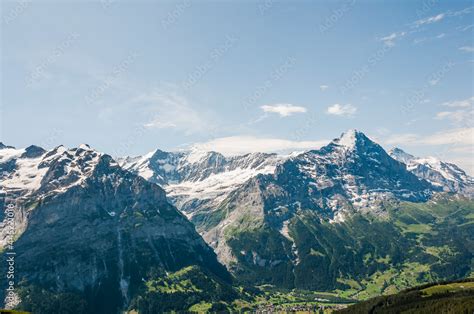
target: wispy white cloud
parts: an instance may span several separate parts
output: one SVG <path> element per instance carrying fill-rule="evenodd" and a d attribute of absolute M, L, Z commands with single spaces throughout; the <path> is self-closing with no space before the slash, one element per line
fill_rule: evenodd
<path fill-rule="evenodd" d="M 462 16 L 470 13 L 474 11 L 474 6 L 472 6 L 461 10 L 455 11 L 448 11 L 446 14 L 451 17 Z"/>
<path fill-rule="evenodd" d="M 431 135 L 423 136 L 416 134 L 411 133 L 405 134 L 396 134 L 391 136 L 384 141 L 386 144 L 395 145 L 401 145 L 399 144 L 408 145 L 430 145 L 434 146 L 445 145 L 474 145 L 474 128 L 470 127 L 465 128 L 460 128 L 452 129 L 436 133 Z"/>
<path fill-rule="evenodd" d="M 153 91 L 139 95 L 132 100 L 133 104 L 145 106 L 146 110 L 151 117 L 143 126 L 150 129 L 156 128 L 159 129 L 175 129 L 186 134 L 203 133 L 207 132 L 212 128 L 213 124 L 209 116 L 205 113 L 192 106 L 186 97 L 180 95 L 175 92 L 165 92 L 158 90 Z"/>
<path fill-rule="evenodd" d="M 381 41 L 387 46 L 391 47 L 395 46 L 395 42 L 405 36 L 407 33 L 403 31 L 404 32 L 395 32 L 390 34 L 379 39 Z"/>
<path fill-rule="evenodd" d="M 308 111 L 305 107 L 292 105 L 293 104 L 276 104 L 274 105 L 267 105 L 261 106 L 261 108 L 264 112 L 275 113 L 279 114 L 282 117 L 287 117 L 292 115 L 296 113 L 304 113 Z"/>
<path fill-rule="evenodd" d="M 383 141 L 387 144 L 392 145 L 400 145 L 402 144 L 407 145 L 411 145 L 415 143 L 419 140 L 419 135 L 412 133 L 406 133 L 402 134 L 394 134 L 389 137 Z"/>
<path fill-rule="evenodd" d="M 458 49 L 465 52 L 474 52 L 474 47 L 472 46 L 463 46 Z"/>
<path fill-rule="evenodd" d="M 461 26 L 460 26 L 455 29 L 462 31 L 466 31 L 474 27 L 474 24 L 469 24 L 471 25 Z"/>
<path fill-rule="evenodd" d="M 422 139 L 420 143 L 427 145 L 442 145 L 457 144 L 474 145 L 474 128 L 461 128 L 459 129 L 455 129 L 442 132 L 439 132 L 435 134 Z"/>
<path fill-rule="evenodd" d="M 412 133 L 398 134 L 394 134 L 384 140 L 383 143 L 387 145 L 394 146 L 411 147 L 416 148 L 422 146 L 431 146 L 435 152 L 435 156 L 441 160 L 451 162 L 459 166 L 472 175 L 474 175 L 474 159 L 471 157 L 474 152 L 474 127 L 467 127 L 465 128 L 456 128 L 438 132 L 427 135 L 421 135 Z"/>
<path fill-rule="evenodd" d="M 457 108 L 457 110 L 449 111 L 441 111 L 436 114 L 435 119 L 442 120 L 446 119 L 452 121 L 457 125 L 461 124 L 465 126 L 470 126 L 474 121 L 474 97 L 463 100 L 459 100 L 448 102 L 443 103 L 442 106 L 454 108 Z"/>
<path fill-rule="evenodd" d="M 414 27 L 419 27 L 425 25 L 436 23 L 446 19 L 447 18 L 463 16 L 464 15 L 469 14 L 473 11 L 473 7 L 468 7 L 462 10 L 454 11 L 449 10 L 442 13 L 428 17 L 417 20 L 411 25 Z"/>
<path fill-rule="evenodd" d="M 422 18 L 410 23 L 403 29 L 397 32 L 394 32 L 386 36 L 379 38 L 385 45 L 391 47 L 395 46 L 396 42 L 405 37 L 414 34 L 418 34 L 426 28 L 423 27 L 429 25 L 441 22 L 449 18 L 460 17 L 464 15 L 469 14 L 473 12 L 474 7 L 468 7 L 461 10 L 455 11 L 447 10 L 449 11 L 442 12 L 435 15 Z M 414 39 L 413 42 L 414 44 L 418 44 L 427 40 L 438 39 L 445 37 L 444 32 L 434 37 L 425 37 Z M 461 28 L 463 31 L 468 29 L 473 25 L 469 25 Z"/>
<path fill-rule="evenodd" d="M 334 104 L 334 105 L 328 107 L 326 111 L 326 113 L 330 115 L 343 116 L 349 117 L 354 115 L 357 111 L 357 107 L 354 106 L 350 104 L 342 105 L 338 104 Z"/>
<path fill-rule="evenodd" d="M 471 110 L 466 110 L 446 111 L 440 112 L 436 114 L 435 119 L 442 120 L 447 120 L 451 121 L 453 125 L 460 126 L 469 126 L 473 124 L 474 120 L 474 109 L 469 109 Z"/>
<path fill-rule="evenodd" d="M 465 112 L 461 110 L 457 110 L 459 111 L 446 111 L 438 112 L 434 118 L 440 120 L 447 119 L 457 122 L 460 122 L 464 120 L 465 118 Z"/>
<path fill-rule="evenodd" d="M 241 154 L 258 152 L 277 153 L 289 153 L 294 151 L 316 149 L 321 147 L 329 143 L 329 140 L 309 141 L 295 141 L 277 138 L 269 138 L 250 136 L 232 136 L 226 137 L 218 138 L 205 142 L 192 145 L 193 150 L 202 151 L 216 151 L 228 156 Z"/>
<path fill-rule="evenodd" d="M 415 44 L 419 44 L 427 41 L 427 38 L 416 38 L 418 39 L 414 39 L 413 42 Z"/>
<path fill-rule="evenodd" d="M 328 85 L 320 85 L 319 88 L 320 86 L 320 90 L 324 92 L 325 91 L 330 88 L 329 87 Z"/>
<path fill-rule="evenodd" d="M 438 22 L 442 20 L 446 17 L 446 13 L 442 13 L 437 15 L 421 19 L 418 20 L 414 22 L 414 25 L 418 27 L 423 25 L 430 24 Z"/>
<path fill-rule="evenodd" d="M 172 128 L 176 128 L 177 126 L 175 123 L 171 122 L 161 121 L 160 118 L 155 118 L 153 119 L 147 123 L 146 122 L 143 126 L 147 128 L 154 128 L 163 129 Z"/>
<path fill-rule="evenodd" d="M 442 105 L 444 106 L 453 107 L 470 107 L 474 106 L 474 96 L 463 100 L 457 100 L 443 103 Z"/>
<path fill-rule="evenodd" d="M 436 85 L 440 82 L 440 78 L 435 78 L 433 79 L 428 81 L 428 82 L 431 86 L 435 86 Z"/>

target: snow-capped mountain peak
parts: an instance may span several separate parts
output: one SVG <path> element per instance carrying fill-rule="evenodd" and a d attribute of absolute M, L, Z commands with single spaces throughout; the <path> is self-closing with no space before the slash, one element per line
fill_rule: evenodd
<path fill-rule="evenodd" d="M 393 158 L 405 164 L 413 160 L 417 158 L 412 155 L 407 153 L 401 149 L 399 148 L 393 148 L 389 151 L 389 155 Z"/>
<path fill-rule="evenodd" d="M 197 211 L 214 207 L 233 190 L 251 178 L 259 174 L 269 174 L 274 172 L 276 165 L 283 159 L 275 154 L 257 153 L 252 153 L 240 156 L 227 157 L 218 152 L 199 150 L 195 149 L 187 152 L 167 152 L 156 150 L 148 154 L 137 157 L 128 157 L 118 161 L 123 168 L 135 173 L 152 182 L 163 186 L 179 209 L 187 213 L 191 208 Z"/>
<path fill-rule="evenodd" d="M 350 161 L 358 160 L 361 158 L 374 161 L 378 160 L 382 155 L 387 156 L 387 154 L 381 146 L 369 138 L 362 132 L 354 129 L 350 129 L 342 134 L 340 137 L 335 139 L 325 146 L 318 150 L 312 151 L 326 154 L 336 161 L 344 163 Z"/>
<path fill-rule="evenodd" d="M 358 138 L 362 136 L 363 134 L 355 129 L 350 129 L 342 134 L 339 138 L 335 139 L 334 142 L 341 146 L 343 146 L 349 149 L 353 149 L 356 146 Z"/>
<path fill-rule="evenodd" d="M 11 193 L 20 196 L 30 195 L 37 192 L 50 192 L 54 190 L 65 190 L 71 186 L 81 184 L 85 179 L 91 175 L 103 154 L 98 152 L 86 145 L 82 145 L 77 148 L 68 149 L 62 145 L 58 146 L 48 152 L 41 147 L 32 145 L 24 149 L 6 148 L 0 149 L 0 164 L 1 178 L 0 187 L 4 192 Z"/>
<path fill-rule="evenodd" d="M 90 145 L 83 143 L 79 145 L 78 148 L 89 151 L 89 150 L 93 150 L 90 146 Z"/>
<path fill-rule="evenodd" d="M 428 199 L 432 192 L 432 186 L 427 182 L 418 178 L 407 170 L 404 165 L 390 157 L 381 146 L 371 140 L 361 132 L 355 130 L 351 130 L 320 149 L 304 153 L 290 159 L 277 168 L 277 177 L 281 184 L 297 194 L 305 190 L 304 199 L 298 199 L 299 202 L 313 202 L 314 207 L 319 207 L 323 210 L 330 210 L 330 215 L 336 215 L 342 209 L 370 210 L 378 208 L 378 203 L 385 199 L 393 198 L 416 201 Z"/>
<path fill-rule="evenodd" d="M 474 179 L 457 166 L 451 163 L 442 161 L 435 157 L 431 156 L 422 158 L 411 155 L 398 148 L 395 148 L 389 151 L 391 157 L 405 164 L 407 169 L 419 177 L 428 181 L 433 185 L 441 187 L 446 191 L 459 193 L 467 195 L 474 195 Z"/>

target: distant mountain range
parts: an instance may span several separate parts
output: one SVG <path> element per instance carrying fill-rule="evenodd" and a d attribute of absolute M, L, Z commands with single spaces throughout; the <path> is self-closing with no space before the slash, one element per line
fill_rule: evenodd
<path fill-rule="evenodd" d="M 15 300 L 6 302 L 8 306 L 33 307 L 35 302 L 27 302 L 24 297 L 33 290 L 40 299 L 66 299 L 89 310 L 113 313 L 121 310 L 149 308 L 153 311 L 188 309 L 184 306 L 220 300 L 230 308 L 231 300 L 239 297 L 239 293 L 232 285 L 254 286 L 268 283 L 281 288 L 295 288 L 322 291 L 344 291 L 352 297 L 369 297 L 368 291 L 383 293 L 397 291 L 410 285 L 442 279 L 459 279 L 473 274 L 474 179 L 453 164 L 430 158 L 417 158 L 399 149 L 387 152 L 361 132 L 351 129 L 320 149 L 284 156 L 262 153 L 228 157 L 216 152 L 166 152 L 158 150 L 142 156 L 114 159 L 85 145 L 71 149 L 60 146 L 48 151 L 34 145 L 20 150 L 0 143 L 0 184 L 2 205 L 15 203 L 15 246 L 20 291 Z M 176 277 L 197 280 L 194 291 L 152 288 L 158 282 L 175 282 L 169 273 L 189 269 Z M 4 251 L 9 239 L 7 217 L 1 212 L 0 244 Z M 180 308 L 154 300 L 176 294 L 184 298 Z M 221 287 L 212 295 L 197 293 L 199 286 Z"/>
<path fill-rule="evenodd" d="M 454 164 L 441 161 L 434 157 L 421 158 L 415 157 L 398 148 L 393 148 L 389 153 L 391 157 L 405 164 L 406 164 L 408 170 L 412 172 L 419 177 L 427 181 L 436 186 L 441 187 L 444 191 L 464 194 L 472 197 L 474 194 L 474 182 L 473 178 L 465 173 L 464 171 Z"/>

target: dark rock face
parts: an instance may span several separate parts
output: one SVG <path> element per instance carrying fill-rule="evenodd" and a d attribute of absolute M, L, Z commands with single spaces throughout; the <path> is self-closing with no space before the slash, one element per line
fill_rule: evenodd
<path fill-rule="evenodd" d="M 375 194 L 391 196 L 401 200 L 418 201 L 426 201 L 436 189 L 429 183 L 419 178 L 412 173 L 406 170 L 405 165 L 393 159 L 377 144 L 373 142 L 361 132 L 353 131 L 353 134 L 345 134 L 328 145 L 318 150 L 307 152 L 288 160 L 276 169 L 275 181 L 291 194 L 296 196 L 296 200 L 304 202 L 308 200 L 319 200 L 323 204 L 322 209 L 332 206 L 324 203 L 324 199 L 339 196 L 347 200 L 355 207 L 370 206 L 370 196 Z"/>
<path fill-rule="evenodd" d="M 0 142 L 0 149 L 12 148 L 12 149 L 15 147 L 6 145 L 2 142 Z"/>
<path fill-rule="evenodd" d="M 8 161 L 0 164 L 0 176 L 2 177 L 7 175 L 15 170 L 16 166 L 16 160 L 14 159 L 12 159 Z"/>
<path fill-rule="evenodd" d="M 38 157 L 42 155 L 47 151 L 42 148 L 38 146 L 32 145 L 25 149 L 25 152 L 19 157 L 22 158 L 34 158 Z"/>
<path fill-rule="evenodd" d="M 318 150 L 309 151 L 288 159 L 276 168 L 275 174 L 261 177 L 259 186 L 263 199 L 264 210 L 267 221 L 280 221 L 280 225 L 299 209 L 313 210 L 319 213 L 324 219 L 333 219 L 339 212 L 348 214 L 360 211 L 377 212 L 379 203 L 391 199 L 421 202 L 428 200 L 434 192 L 441 189 L 418 177 L 406 169 L 405 165 L 391 158 L 380 146 L 361 133 L 354 130 L 352 134 L 345 134 L 328 145 Z M 225 203 L 234 202 L 237 207 L 239 200 L 235 195 L 245 195 L 250 193 L 245 185 L 238 189 Z M 282 214 L 280 208 L 287 208 Z"/>
<path fill-rule="evenodd" d="M 18 212 L 26 213 L 27 227 L 15 243 L 17 278 L 21 284 L 38 286 L 55 293 L 75 293 L 85 300 L 88 310 L 95 313 L 116 313 L 126 308 L 143 286 L 143 282 L 153 274 L 176 271 L 186 266 L 197 265 L 227 282 L 231 280 L 230 275 L 217 260 L 216 256 L 195 230 L 193 225 L 167 201 L 165 193 L 160 187 L 120 168 L 110 156 L 78 149 L 73 149 L 49 155 L 37 167 L 49 167 L 41 182 L 41 187 L 18 205 Z M 74 171 L 66 170 L 74 166 Z M 78 184 L 74 184 L 78 180 L 83 180 Z"/>

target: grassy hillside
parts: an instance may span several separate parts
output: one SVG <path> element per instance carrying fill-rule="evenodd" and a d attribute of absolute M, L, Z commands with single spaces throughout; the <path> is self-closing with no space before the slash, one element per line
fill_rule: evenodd
<path fill-rule="evenodd" d="M 223 281 L 214 275 L 196 266 L 191 266 L 172 273 L 168 273 L 165 275 L 153 276 L 145 282 L 143 289 L 135 299 L 131 303 L 129 310 L 143 314 L 169 312 L 173 311 L 182 312 L 222 312 L 245 308 L 247 304 L 253 300 L 252 294 L 241 287 L 234 287 Z"/>
<path fill-rule="evenodd" d="M 425 314 L 444 313 L 448 314 L 473 313 L 474 309 L 474 279 L 468 279 L 466 280 L 446 283 L 431 284 L 409 289 L 394 295 L 377 297 L 351 306 L 345 309 L 337 311 L 336 313 L 361 314 L 369 313 L 404 314 Z"/>
<path fill-rule="evenodd" d="M 347 298 L 366 299 L 377 295 L 394 293 L 421 284 L 443 280 L 452 280 L 469 277 L 473 271 L 473 261 L 474 242 L 471 237 L 474 232 L 474 201 L 445 195 L 441 195 L 435 199 L 426 203 L 413 203 L 407 202 L 383 204 L 386 215 L 379 216 L 363 215 L 355 215 L 341 223 L 333 224 L 321 220 L 317 212 L 309 210 L 303 210 L 292 218 L 288 226 L 289 238 L 282 235 L 279 229 L 268 224 L 261 228 L 250 230 L 235 230 L 227 240 L 238 262 L 233 265 L 233 271 L 237 278 L 245 284 L 269 284 L 286 289 L 299 289 L 315 291 L 334 291 Z"/>

